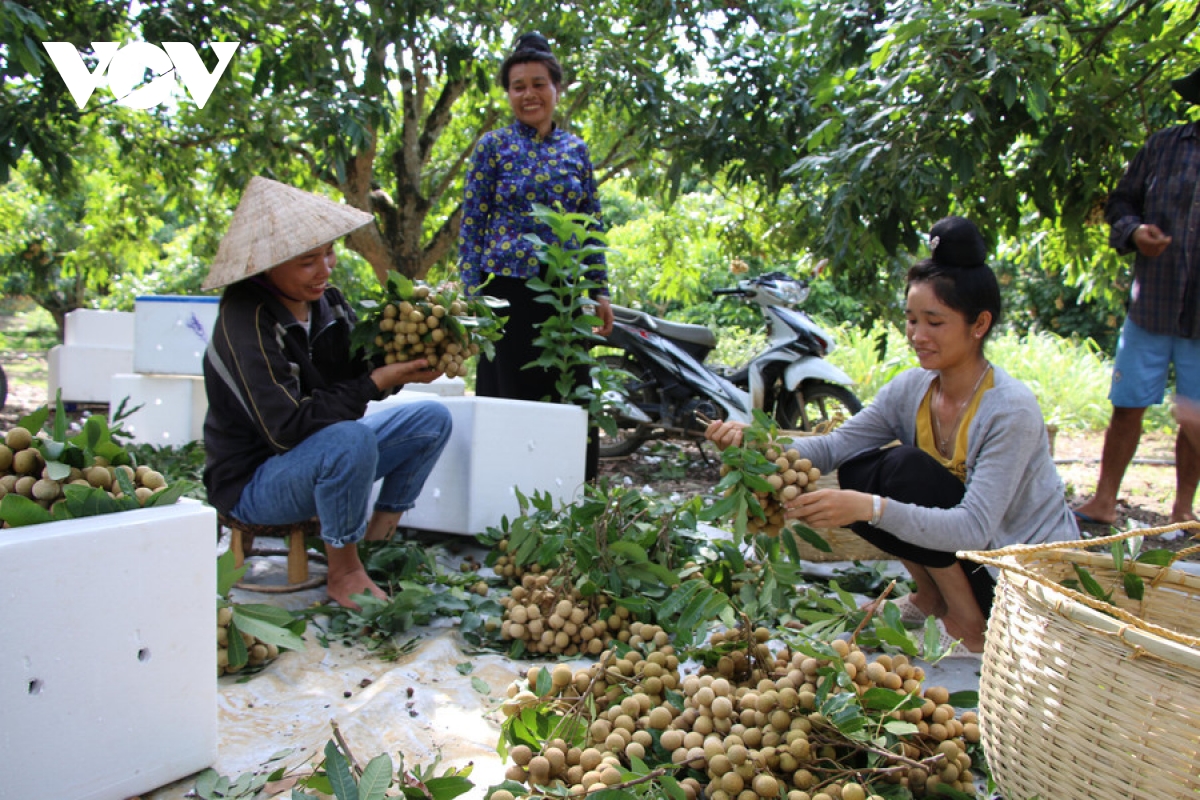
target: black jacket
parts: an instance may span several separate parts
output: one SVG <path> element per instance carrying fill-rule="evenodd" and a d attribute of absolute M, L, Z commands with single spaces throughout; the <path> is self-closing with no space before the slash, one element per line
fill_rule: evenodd
<path fill-rule="evenodd" d="M 271 456 L 286 452 L 315 432 L 337 422 L 361 418 L 368 402 L 382 396 L 368 376 L 372 366 L 350 354 L 350 333 L 356 320 L 352 309 L 338 290 L 329 288 L 311 310 L 311 337 L 264 284 L 248 278 L 225 289 L 203 365 L 208 408 L 204 426 L 206 457 L 204 481 L 210 503 L 225 514 L 230 512 L 257 468 Z"/>

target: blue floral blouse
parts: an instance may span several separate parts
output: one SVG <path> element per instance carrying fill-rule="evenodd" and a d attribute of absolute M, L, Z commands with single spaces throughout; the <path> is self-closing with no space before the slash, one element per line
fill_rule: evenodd
<path fill-rule="evenodd" d="M 537 276 L 540 266 L 535 247 L 524 235 L 532 233 L 549 242 L 553 238 L 548 226 L 538 223 L 531 214 L 534 202 L 572 213 L 587 213 L 600 220 L 600 206 L 588 148 L 581 138 L 556 127 L 543 139 L 538 139 L 535 128 L 516 121 L 511 126 L 485 133 L 475 148 L 466 182 L 464 208 L 460 231 L 460 271 L 467 292 L 474 292 L 489 274 L 522 278 Z M 603 253 L 587 256 L 587 278 L 603 283 L 607 277 Z"/>

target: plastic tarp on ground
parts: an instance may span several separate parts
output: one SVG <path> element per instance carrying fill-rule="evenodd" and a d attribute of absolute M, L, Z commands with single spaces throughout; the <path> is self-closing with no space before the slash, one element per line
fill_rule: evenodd
<path fill-rule="evenodd" d="M 308 646 L 304 652 L 285 652 L 260 672 L 247 677 L 227 676 L 220 679 L 217 761 L 211 767 L 231 779 L 244 773 L 316 764 L 333 734 L 331 721 L 335 722 L 360 765 L 383 752 L 409 768 L 430 766 L 440 756 L 438 775 L 448 767 L 472 766 L 473 789 L 465 799 L 484 798 L 487 787 L 502 782 L 505 767 L 496 752 L 503 715 L 498 707 L 510 683 L 522 677 L 530 666 L 544 661 L 515 661 L 499 654 L 472 652 L 449 619 L 445 625 L 413 629 L 401 638 L 418 640 L 415 648 L 391 662 L 359 645 L 330 640 L 328 648 L 319 645 L 312 629 L 305 636 Z M 979 659 L 948 659 L 927 669 L 927 685 L 941 684 L 953 691 L 978 689 Z M 234 590 L 236 602 L 268 602 L 295 609 L 324 600 L 322 588 L 301 593 L 268 595 Z M 141 800 L 178 800 L 194 796 L 195 776 L 190 776 L 143 795 Z M 851 563 L 809 564 L 814 577 L 829 577 Z M 291 797 L 291 789 L 262 795 L 269 800 Z M 269 759 L 284 749 L 292 752 L 265 767 Z M 889 573 L 903 574 L 898 563 L 888 563 Z M 270 568 L 283 570 L 282 561 Z"/>
<path fill-rule="evenodd" d="M 428 766 L 440 755 L 439 773 L 447 766 L 475 765 L 470 779 L 479 791 L 468 796 L 483 797 L 483 788 L 503 781 L 504 768 L 495 750 L 500 734 L 498 704 L 509 684 L 520 676 L 521 665 L 499 655 L 463 653 L 462 641 L 452 628 L 414 630 L 420 644 L 396 661 L 384 661 L 361 646 L 330 642 L 328 649 L 311 640 L 304 652 L 286 652 L 260 672 L 243 681 L 236 676 L 222 677 L 219 701 L 219 755 L 213 769 L 231 778 L 258 770 L 281 749 L 293 751 L 270 766 L 299 766 L 317 761 L 333 734 L 331 721 L 335 722 L 360 765 L 384 752 L 396 763 L 403 757 L 406 767 Z M 142 796 L 146 800 L 171 800 L 187 797 L 196 782 L 192 776 Z M 288 791 L 268 797 L 289 797 Z"/>

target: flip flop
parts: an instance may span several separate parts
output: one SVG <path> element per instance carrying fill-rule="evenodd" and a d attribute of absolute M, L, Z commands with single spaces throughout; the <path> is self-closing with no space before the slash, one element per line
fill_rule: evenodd
<path fill-rule="evenodd" d="M 1110 527 L 1114 524 L 1111 522 L 1106 522 L 1095 518 L 1085 513 L 1075 509 L 1071 509 L 1072 514 L 1080 525 L 1086 525 Z"/>

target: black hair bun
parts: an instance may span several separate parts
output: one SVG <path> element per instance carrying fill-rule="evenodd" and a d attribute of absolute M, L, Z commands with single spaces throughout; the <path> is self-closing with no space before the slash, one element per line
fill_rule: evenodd
<path fill-rule="evenodd" d="M 957 216 L 949 216 L 939 221 L 931 228 L 929 241 L 932 260 L 939 265 L 960 268 L 969 268 L 985 266 L 987 258 L 987 245 L 975 224 L 966 218 Z"/>
<path fill-rule="evenodd" d="M 538 32 L 530 32 L 521 35 L 517 40 L 514 50 L 514 52 L 531 51 L 552 55 L 552 50 L 548 41 L 543 35 Z"/>

